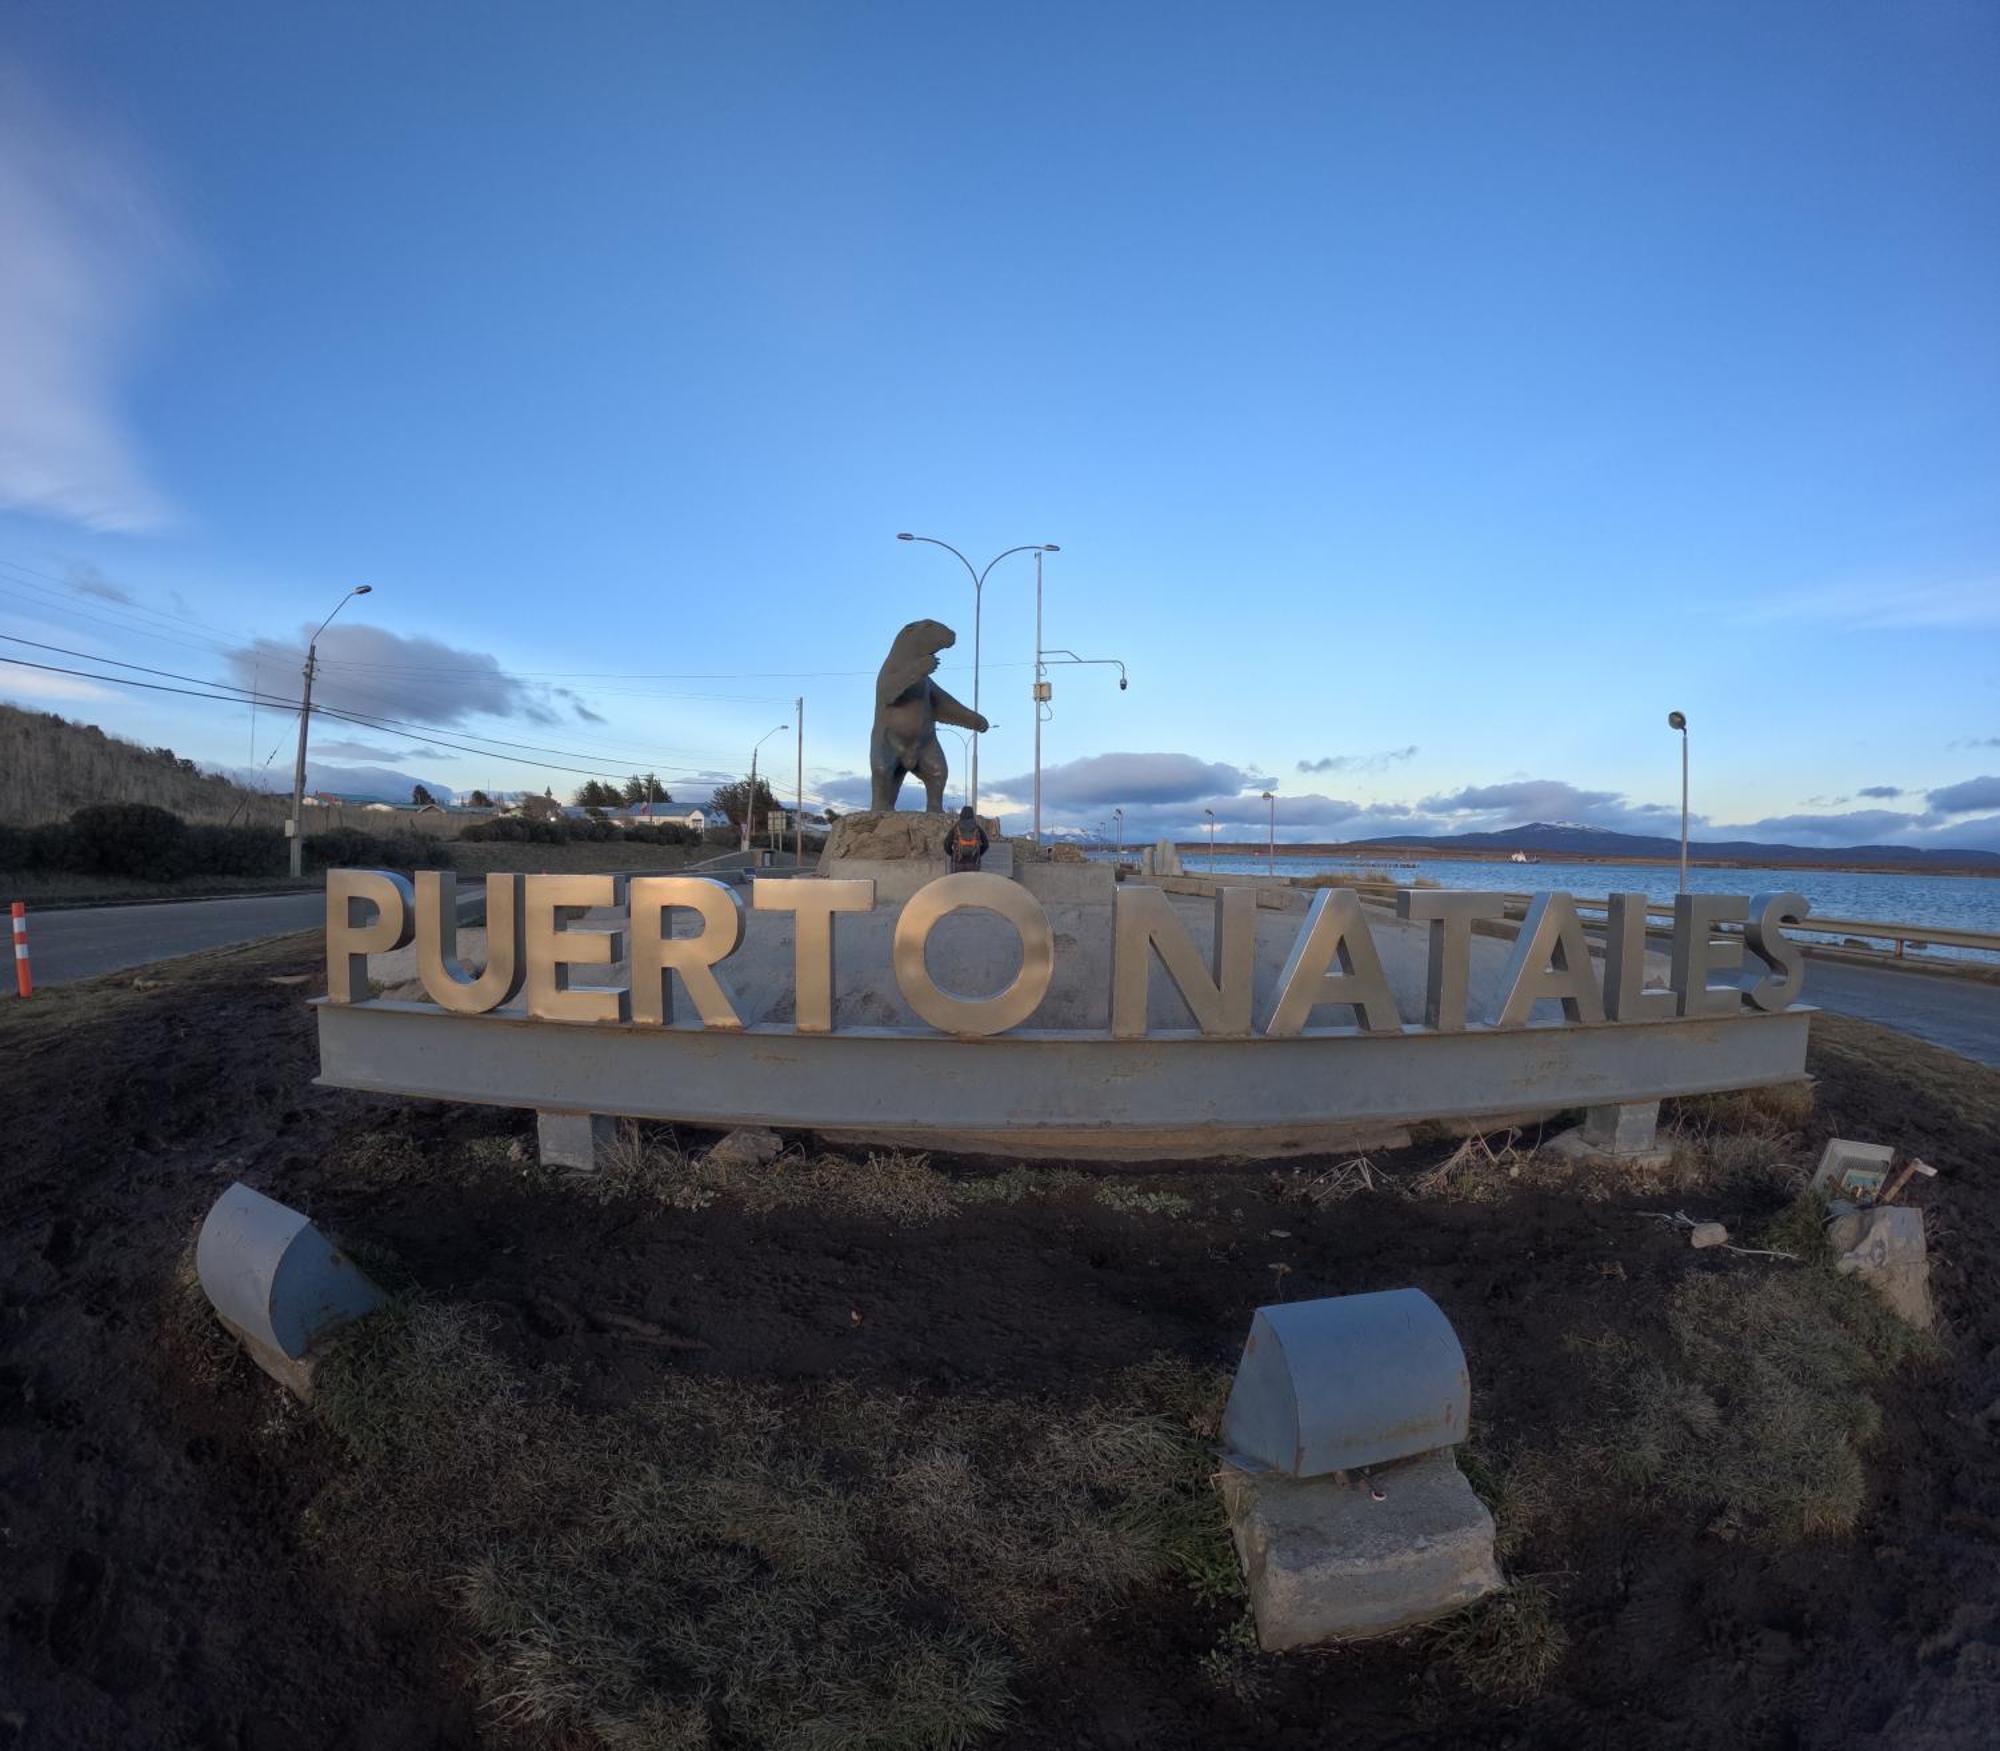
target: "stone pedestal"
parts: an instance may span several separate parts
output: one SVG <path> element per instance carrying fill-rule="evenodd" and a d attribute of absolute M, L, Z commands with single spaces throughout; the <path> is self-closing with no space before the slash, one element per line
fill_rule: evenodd
<path fill-rule="evenodd" d="M 1262 1647 L 1267 1652 L 1392 1633 L 1454 1612 L 1505 1585 L 1494 1555 L 1494 1522 L 1456 1465 L 1450 1449 L 1441 1449 L 1373 1471 L 1370 1479 L 1339 1473 L 1304 1479 L 1246 1472 L 1225 1464 L 1219 1478 Z"/>
<path fill-rule="evenodd" d="M 611 1144 L 615 1131 L 615 1120 L 607 1115 L 569 1112 L 541 1111 L 537 1113 L 538 1154 L 543 1165 L 574 1172 L 595 1173 L 603 1167 L 603 1153 Z"/>
<path fill-rule="evenodd" d="M 1559 1135 L 1540 1146 L 1548 1153 L 1586 1163 L 1650 1168 L 1664 1166 L 1672 1159 L 1672 1147 L 1659 1144 L 1657 1133 L 1659 1101 L 1586 1108 L 1584 1124 Z"/>

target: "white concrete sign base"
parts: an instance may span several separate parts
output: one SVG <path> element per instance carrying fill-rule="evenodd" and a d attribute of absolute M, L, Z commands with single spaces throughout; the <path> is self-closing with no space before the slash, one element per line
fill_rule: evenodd
<path fill-rule="evenodd" d="M 1494 1520 L 1458 1469 L 1450 1449 L 1440 1449 L 1374 1471 L 1368 1479 L 1338 1473 L 1303 1479 L 1246 1472 L 1225 1464 L 1219 1478 L 1262 1647 L 1269 1652 L 1386 1634 L 1448 1615 L 1505 1586 L 1494 1555 Z"/>

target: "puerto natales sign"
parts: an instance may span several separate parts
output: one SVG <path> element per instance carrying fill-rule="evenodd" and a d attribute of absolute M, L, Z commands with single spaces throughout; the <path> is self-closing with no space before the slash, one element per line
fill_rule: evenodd
<path fill-rule="evenodd" d="M 1222 887 L 1204 946 L 1199 912 L 1152 886 L 1120 883 L 1111 902 L 1048 908 L 1023 883 L 988 872 L 941 876 L 878 917 L 873 883 L 855 879 L 757 879 L 749 895 L 701 875 L 505 875 L 488 878 L 484 967 L 460 962 L 454 877 L 347 870 L 328 877 L 327 996 L 317 1005 L 322 1083 L 392 1094 L 719 1127 L 752 1123 L 906 1146 L 1133 1159 L 1268 1155 L 1374 1144 L 1407 1124 L 1633 1102 L 1794 1080 L 1803 1074 L 1810 1010 L 1801 1003 L 1805 960 L 1783 928 L 1808 916 L 1798 894 L 1680 897 L 1663 980 L 1649 977 L 1644 899 L 1613 896 L 1597 956 L 1568 894 L 1538 895 L 1511 945 L 1485 939 L 1478 926 L 1503 914 L 1499 895 L 1410 889 L 1372 923 L 1354 890 L 1323 890 L 1303 914 L 1261 912 L 1251 888 Z M 412 947 L 417 979 L 373 995 L 368 958 Z M 989 933 L 975 954 L 962 930 Z"/>

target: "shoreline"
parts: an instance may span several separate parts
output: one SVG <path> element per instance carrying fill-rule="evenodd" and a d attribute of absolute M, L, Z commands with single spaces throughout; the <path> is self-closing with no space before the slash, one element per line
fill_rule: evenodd
<path fill-rule="evenodd" d="M 1889 862 L 1860 864 L 1831 857 L 1824 859 L 1787 858 L 1761 860 L 1689 857 L 1689 869 L 1799 869 L 1859 875 L 1894 874 L 1991 880 L 2000 877 L 2000 869 Z M 1376 846 L 1294 844 L 1276 847 L 1277 858 L 1337 859 L 1364 865 L 1394 866 L 1424 861 L 1484 863 L 1509 863 L 1511 852 Z M 1519 868 L 1571 864 L 1615 867 L 1678 868 L 1677 857 L 1575 853 L 1571 854 L 1536 854 Z M 1213 848 L 1217 855 L 1266 858 L 1272 849 L 1265 843 L 1217 843 Z M 1206 841 L 1176 844 L 1182 856 L 1206 856 L 1210 848 Z"/>

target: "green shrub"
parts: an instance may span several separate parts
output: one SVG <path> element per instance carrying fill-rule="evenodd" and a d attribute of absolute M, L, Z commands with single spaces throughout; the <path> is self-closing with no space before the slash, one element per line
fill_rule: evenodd
<path fill-rule="evenodd" d="M 450 855 L 441 842 L 413 833 L 376 834 L 350 827 L 338 827 L 307 836 L 304 842 L 304 861 L 309 868 L 376 868 L 409 869 L 450 866 Z"/>
<path fill-rule="evenodd" d="M 74 872 L 171 880 L 186 872 L 186 824 L 173 813 L 143 802 L 90 805 L 71 814 L 67 867 Z"/>

